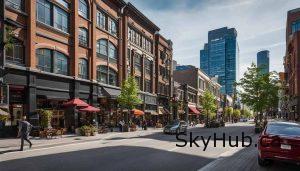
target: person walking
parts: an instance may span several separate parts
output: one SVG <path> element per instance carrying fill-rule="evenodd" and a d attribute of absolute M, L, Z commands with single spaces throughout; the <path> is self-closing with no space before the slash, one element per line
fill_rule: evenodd
<path fill-rule="evenodd" d="M 24 141 L 25 139 L 29 144 L 29 148 L 33 147 L 32 146 L 32 144 L 30 140 L 29 139 L 29 135 L 32 128 L 32 125 L 27 121 L 26 120 L 26 116 L 23 116 L 22 121 L 19 122 L 19 126 L 18 137 L 22 138 L 21 139 L 21 144 L 20 151 L 23 151 Z"/>

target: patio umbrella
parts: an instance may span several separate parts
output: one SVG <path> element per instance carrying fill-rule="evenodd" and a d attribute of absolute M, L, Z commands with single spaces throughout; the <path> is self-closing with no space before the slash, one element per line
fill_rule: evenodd
<path fill-rule="evenodd" d="M 99 112 L 100 110 L 100 109 L 89 105 L 89 106 L 83 108 L 78 111 L 85 112 Z"/>
<path fill-rule="evenodd" d="M 134 115 L 139 116 L 144 115 L 144 112 L 140 110 L 136 109 L 134 109 L 132 110 Z"/>
<path fill-rule="evenodd" d="M 63 106 L 69 106 L 84 107 L 88 107 L 89 105 L 85 102 L 79 99 L 79 98 L 75 98 L 63 104 Z"/>

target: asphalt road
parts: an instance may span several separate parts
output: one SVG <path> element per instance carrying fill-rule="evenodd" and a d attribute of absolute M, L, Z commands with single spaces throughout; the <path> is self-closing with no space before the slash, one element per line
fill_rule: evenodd
<path fill-rule="evenodd" d="M 70 170 L 72 171 L 83 170 L 111 171 L 120 170 L 124 171 L 169 170 L 237 170 L 296 170 L 300 167 L 276 163 L 272 166 L 267 168 L 259 168 L 256 161 L 257 151 L 255 147 L 256 137 L 253 133 L 253 125 L 246 123 L 240 123 L 221 128 L 214 129 L 198 128 L 191 129 L 186 136 L 180 136 L 181 139 L 190 140 L 190 133 L 192 133 L 192 141 L 196 136 L 200 137 L 193 144 L 187 143 L 185 147 L 177 147 L 176 144 L 183 145 L 186 143 L 182 140 L 178 141 L 174 135 L 165 135 L 161 133 L 145 134 L 137 134 L 133 136 L 125 136 L 121 134 L 112 137 L 97 141 L 66 145 L 41 149 L 36 149 L 20 152 L 7 153 L 0 156 L 0 170 L 3 171 L 63 171 Z M 252 146 L 247 148 L 241 147 L 242 143 L 242 131 L 245 136 L 251 136 L 253 140 Z M 236 135 L 238 137 L 238 147 L 229 147 L 229 136 L 231 136 L 231 145 L 235 144 Z M 216 147 L 214 147 L 214 133 L 216 133 Z M 223 133 L 225 133 L 225 147 L 223 147 Z M 205 150 L 205 145 L 210 135 L 211 137 Z"/>

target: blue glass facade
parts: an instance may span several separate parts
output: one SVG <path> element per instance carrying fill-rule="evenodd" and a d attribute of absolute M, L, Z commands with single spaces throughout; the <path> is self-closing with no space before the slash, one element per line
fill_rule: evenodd
<path fill-rule="evenodd" d="M 238 57 L 239 51 L 237 41 L 237 31 L 233 28 L 228 29 L 227 26 L 216 30 L 209 31 L 208 36 L 208 43 L 204 45 L 204 49 L 200 50 L 200 68 L 210 76 L 213 77 L 218 77 L 218 82 L 222 85 L 221 92 L 225 94 L 232 95 L 233 93 L 233 83 L 237 80 L 238 74 Z"/>
<path fill-rule="evenodd" d="M 261 74 L 265 74 L 269 73 L 269 51 L 267 50 L 263 50 L 265 51 L 261 51 L 257 53 L 257 67 L 261 68 Z"/>

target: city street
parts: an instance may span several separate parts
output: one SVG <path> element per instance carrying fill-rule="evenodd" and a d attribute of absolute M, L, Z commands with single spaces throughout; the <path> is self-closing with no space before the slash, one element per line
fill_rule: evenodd
<path fill-rule="evenodd" d="M 28 170 L 32 171 L 37 170 L 53 170 L 57 171 L 62 170 L 168 170 L 225 170 L 254 170 L 297 170 L 296 166 L 289 164 L 274 164 L 273 166 L 262 169 L 257 165 L 257 152 L 255 147 L 243 148 L 241 146 L 242 132 L 244 132 L 245 136 L 249 135 L 256 141 L 257 135 L 253 135 L 253 124 L 247 123 L 228 124 L 225 128 L 213 128 L 209 129 L 203 128 L 193 128 L 189 130 L 188 135 L 192 132 L 194 137 L 199 136 L 207 137 L 212 136 L 207 149 L 203 152 L 204 146 L 201 138 L 197 138 L 198 148 L 194 143 L 191 148 L 189 143 L 184 147 L 176 147 L 176 143 L 180 145 L 185 143 L 176 139 L 175 135 L 165 135 L 160 132 L 151 130 L 142 132 L 114 134 L 103 139 L 94 141 L 83 142 L 44 148 L 35 148 L 21 152 L 17 151 L 0 155 L 0 170 L 5 171 Z M 234 148 L 229 147 L 228 140 L 229 134 L 235 141 L 235 136 L 239 136 L 239 147 Z M 222 137 L 223 132 L 226 134 L 226 147 L 222 146 L 223 142 Z M 213 136 L 215 132 L 218 140 L 214 148 Z M 233 140 L 231 144 L 236 144 Z M 184 138 L 189 140 L 189 137 Z"/>

